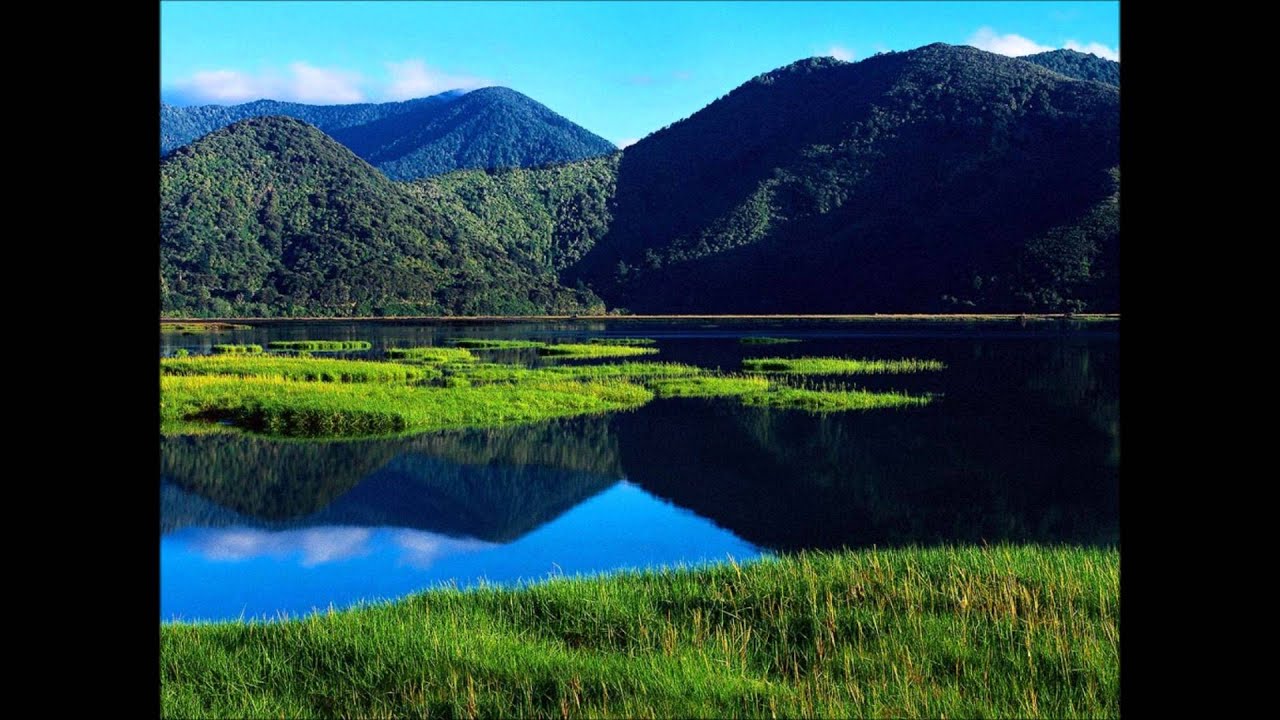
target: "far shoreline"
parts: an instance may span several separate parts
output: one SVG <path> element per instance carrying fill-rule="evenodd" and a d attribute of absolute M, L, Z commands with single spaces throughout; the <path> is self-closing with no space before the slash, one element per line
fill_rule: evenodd
<path fill-rule="evenodd" d="M 692 314 L 540 315 L 414 316 L 317 316 L 295 317 L 221 317 L 205 318 L 161 316 L 160 323 L 281 323 L 304 322 L 405 322 L 439 323 L 462 322 L 590 322 L 640 320 L 647 321 L 720 320 L 764 320 L 783 321 L 827 320 L 859 322 L 892 321 L 964 322 L 1037 322 L 1055 320 L 1094 322 L 1120 320 L 1120 313 L 996 313 L 986 314 L 875 313 L 871 314 L 776 314 L 762 315 L 740 314 Z"/>

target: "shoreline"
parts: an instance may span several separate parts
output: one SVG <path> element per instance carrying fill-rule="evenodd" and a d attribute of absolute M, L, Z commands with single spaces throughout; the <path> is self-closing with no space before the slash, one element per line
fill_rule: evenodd
<path fill-rule="evenodd" d="M 755 315 L 750 314 L 586 315 L 434 316 L 319 316 L 295 317 L 219 317 L 215 318 L 161 317 L 160 323 L 179 323 L 208 324 L 253 322 L 262 323 L 319 322 L 422 322 L 426 323 L 471 322 L 589 322 L 631 320 L 658 321 L 709 320 L 825 320 L 862 322 L 887 321 L 996 322 L 1040 321 L 1061 320 L 1090 322 L 1120 321 L 1120 313 L 1089 313 L 1081 314 L 1045 313 L 938 314 L 919 313 L 879 313 L 875 314 L 789 314 Z"/>

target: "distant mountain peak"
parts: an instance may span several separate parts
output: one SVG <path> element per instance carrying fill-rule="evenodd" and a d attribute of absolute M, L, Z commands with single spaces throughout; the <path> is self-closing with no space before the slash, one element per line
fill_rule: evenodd
<path fill-rule="evenodd" d="M 412 180 L 458 169 L 478 168 L 527 167 L 567 162 L 613 153 L 615 146 L 518 91 L 500 85 L 470 90 L 456 89 L 426 97 L 396 102 L 337 105 L 311 105 L 263 100 L 231 106 L 178 107 L 161 103 L 161 156 L 212 131 L 250 117 L 285 116 L 297 118 L 318 128 L 394 179 Z"/>

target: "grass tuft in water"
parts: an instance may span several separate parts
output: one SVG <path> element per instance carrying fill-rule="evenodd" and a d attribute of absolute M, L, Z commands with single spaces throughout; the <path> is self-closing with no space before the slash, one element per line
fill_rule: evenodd
<path fill-rule="evenodd" d="M 828 357 L 809 357 L 805 358 L 749 358 L 742 361 L 745 370 L 751 372 L 824 375 L 831 374 L 895 374 L 942 370 L 946 368 L 945 364 L 936 360 L 911 358 L 893 359 L 859 359 Z"/>
<path fill-rule="evenodd" d="M 766 392 L 770 386 L 769 381 L 761 377 L 743 376 L 715 376 L 706 375 L 698 376 L 654 379 L 646 382 L 646 386 L 653 390 L 658 398 L 685 397 L 695 397 L 702 398 L 740 396 Z"/>
<path fill-rule="evenodd" d="M 650 354 L 656 354 L 658 349 L 651 347 L 605 344 L 566 344 L 546 345 L 538 348 L 538 355 L 574 358 L 597 358 L 634 356 Z"/>
<path fill-rule="evenodd" d="M 406 360 L 429 363 L 447 363 L 470 362 L 475 360 L 474 355 L 465 348 L 447 347 L 416 347 L 414 348 L 391 348 L 386 350 L 386 355 L 389 359 Z"/>
<path fill-rule="evenodd" d="M 522 340 L 480 339 L 460 339 L 453 342 L 456 347 L 475 349 L 526 349 L 543 347 L 547 344 L 538 341 Z"/>
<path fill-rule="evenodd" d="M 750 337 L 743 337 L 739 339 L 739 344 L 758 345 L 770 345 L 800 343 L 801 339 L 752 336 Z"/>
<path fill-rule="evenodd" d="M 216 354 L 255 354 L 262 353 L 263 349 L 261 345 L 253 344 L 216 344 L 212 346 L 212 352 Z"/>
<path fill-rule="evenodd" d="M 587 343 L 597 345 L 630 346 L 650 346 L 656 344 L 656 340 L 649 338 L 621 337 L 617 338 L 601 337 L 594 337 L 587 340 Z"/>
<path fill-rule="evenodd" d="M 295 341 L 272 341 L 268 343 L 268 348 L 274 350 L 284 350 L 318 352 L 331 352 L 349 350 L 369 350 L 372 346 L 370 342 L 364 341 L 304 340 Z"/>
<path fill-rule="evenodd" d="M 305 381 L 332 382 L 410 382 L 438 377 L 441 373 L 433 368 L 400 364 L 357 360 L 317 359 L 263 355 L 252 356 L 227 355 L 162 359 L 160 364 L 161 374 L 171 376 L 223 376 L 269 378 Z"/>

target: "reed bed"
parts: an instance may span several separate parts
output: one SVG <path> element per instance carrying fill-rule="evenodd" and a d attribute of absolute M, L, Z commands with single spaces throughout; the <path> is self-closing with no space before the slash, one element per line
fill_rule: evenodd
<path fill-rule="evenodd" d="M 643 346 L 582 343 L 584 344 L 564 344 L 546 345 L 539 347 L 537 351 L 539 355 L 573 358 L 600 358 L 638 356 L 658 353 L 657 348 Z"/>
<path fill-rule="evenodd" d="M 947 366 L 938 360 L 910 358 L 887 359 L 819 357 L 791 358 L 769 357 L 771 358 L 747 358 L 742 361 L 744 370 L 752 372 L 821 375 L 852 374 L 900 374 L 944 370 Z"/>
<path fill-rule="evenodd" d="M 261 345 L 253 344 L 216 344 L 212 346 L 212 352 L 216 354 L 255 354 L 262 353 L 263 349 Z"/>
<path fill-rule="evenodd" d="M 367 341 L 304 340 L 289 340 L 287 341 L 272 341 L 268 343 L 268 348 L 274 350 L 317 352 L 330 352 L 354 350 L 369 350 L 373 346 Z"/>

